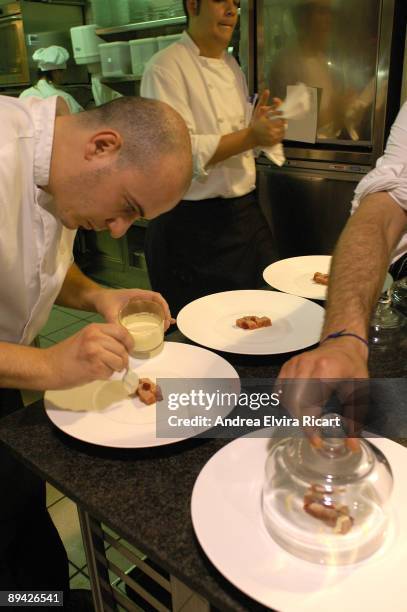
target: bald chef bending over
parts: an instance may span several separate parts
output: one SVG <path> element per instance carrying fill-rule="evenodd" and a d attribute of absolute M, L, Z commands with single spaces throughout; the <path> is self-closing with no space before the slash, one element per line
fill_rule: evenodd
<path fill-rule="evenodd" d="M 0 322 L 0 416 L 4 416 L 22 405 L 16 389 L 62 389 L 109 377 L 115 371 L 126 367 L 132 342 L 130 334 L 116 322 L 120 307 L 133 296 L 160 302 L 165 309 L 168 327 L 170 316 L 167 304 L 159 294 L 135 289 L 112 290 L 101 287 L 83 275 L 73 262 L 72 247 L 76 229 L 80 227 L 91 230 L 108 229 L 112 237 L 119 238 L 138 217 L 152 218 L 171 209 L 182 197 L 189 185 L 193 173 L 189 133 L 179 114 L 164 103 L 137 98 L 122 98 L 92 110 L 73 115 L 66 114 L 66 104 L 60 98 L 51 97 L 44 100 L 32 97 L 22 100 L 0 96 L 0 211 L 2 218 L 0 233 L 0 263 L 2 272 Z M 44 483 L 1 447 L 0 459 L 0 589 L 64 590 L 68 598 L 68 563 L 62 544 L 46 510 Z M 100 313 L 107 323 L 89 325 L 65 341 L 43 350 L 29 346 L 46 321 L 53 303 Z"/>

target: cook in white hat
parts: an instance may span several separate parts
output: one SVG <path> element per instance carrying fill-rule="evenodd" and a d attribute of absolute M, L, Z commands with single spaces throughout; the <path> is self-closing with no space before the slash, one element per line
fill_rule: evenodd
<path fill-rule="evenodd" d="M 57 86 L 61 83 L 63 76 L 63 72 L 66 68 L 69 57 L 69 53 L 64 47 L 53 45 L 45 48 L 40 48 L 35 51 L 32 57 L 34 61 L 38 64 L 38 80 L 34 86 L 25 90 L 20 94 L 20 98 L 31 96 L 45 98 L 56 95 L 63 97 L 67 104 L 72 114 L 83 110 L 82 106 L 68 93 Z"/>

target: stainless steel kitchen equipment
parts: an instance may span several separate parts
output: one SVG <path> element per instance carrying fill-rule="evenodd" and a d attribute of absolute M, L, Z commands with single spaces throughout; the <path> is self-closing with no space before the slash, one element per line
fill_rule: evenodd
<path fill-rule="evenodd" d="M 286 164 L 280 169 L 262 156 L 258 160 L 260 200 L 275 236 L 279 257 L 312 254 L 330 254 L 349 214 L 352 195 L 356 184 L 374 165 L 377 158 L 382 154 L 389 130 L 399 109 L 403 69 L 407 6 L 404 0 L 361 0 L 351 3 L 346 0 L 243 0 L 241 11 L 241 63 L 247 74 L 251 93 L 269 88 L 272 96 L 285 97 L 287 86 L 302 82 L 315 91 L 317 102 L 317 127 L 313 143 L 286 139 L 285 144 Z"/>
<path fill-rule="evenodd" d="M 0 3 L 0 43 L 1 47 L 0 60 L 0 85 L 6 85 L 29 84 L 29 76 L 28 59 L 25 44 L 23 22 L 20 7 L 18 2 L 5 3 Z"/>
<path fill-rule="evenodd" d="M 74 61 L 69 28 L 84 23 L 85 0 L 49 0 L 39 2 L 30 0 L 17 0 L 13 2 L 9 0 L 0 0 L 0 88 L 24 87 L 37 81 L 37 66 L 32 60 L 32 55 L 37 48 L 44 47 L 54 44 L 65 47 L 70 53 L 70 58 L 64 78 L 67 84 L 88 83 L 88 75 L 85 67 L 76 65 Z"/>
<path fill-rule="evenodd" d="M 359 0 L 355 3 L 338 0 L 257 0 L 256 38 L 257 42 L 256 66 L 258 90 L 269 87 L 273 95 L 285 97 L 286 87 L 300 81 L 311 87 L 317 88 L 319 96 L 318 127 L 315 146 L 309 147 L 296 143 L 288 143 L 287 158 L 341 162 L 345 164 L 354 163 L 371 166 L 382 152 L 387 131 L 397 112 L 400 95 L 405 28 L 406 7 L 404 2 L 397 0 Z"/>

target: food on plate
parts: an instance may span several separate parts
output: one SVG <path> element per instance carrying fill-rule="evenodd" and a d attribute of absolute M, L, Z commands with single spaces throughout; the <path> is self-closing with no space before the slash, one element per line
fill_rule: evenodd
<path fill-rule="evenodd" d="M 304 495 L 304 510 L 313 517 L 324 522 L 327 526 L 332 527 L 334 532 L 343 535 L 349 532 L 352 527 L 354 520 L 350 515 L 349 507 L 345 505 L 338 505 L 333 501 L 333 497 L 336 491 L 327 489 L 319 485 L 312 484 Z"/>
<path fill-rule="evenodd" d="M 325 274 L 320 272 L 315 272 L 313 277 L 313 281 L 316 283 L 323 285 L 328 285 L 329 279 L 329 274 Z"/>
<path fill-rule="evenodd" d="M 265 316 L 261 317 L 254 316 L 250 315 L 251 316 L 245 316 L 240 318 L 236 320 L 236 325 L 243 329 L 256 329 L 264 327 L 268 327 L 272 325 L 271 319 Z"/>
<path fill-rule="evenodd" d="M 135 393 L 139 397 L 141 401 L 147 405 L 150 405 L 163 399 L 161 389 L 158 385 L 154 383 L 148 378 L 140 378 L 139 382 L 138 387 Z"/>

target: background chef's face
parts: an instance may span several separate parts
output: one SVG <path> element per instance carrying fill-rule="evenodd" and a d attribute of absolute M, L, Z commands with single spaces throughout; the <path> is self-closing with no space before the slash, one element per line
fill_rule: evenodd
<path fill-rule="evenodd" d="M 228 46 L 238 19 L 238 9 L 240 4 L 240 0 L 201 0 L 199 8 L 196 8 L 196 3 L 192 0 L 189 6 L 192 7 L 192 14 L 190 8 L 190 22 L 193 27 L 199 28 L 200 33 L 212 38 L 223 45 L 225 48 Z"/>
<path fill-rule="evenodd" d="M 114 164 L 101 170 L 82 172 L 77 176 L 63 179 L 56 190 L 54 197 L 58 216 L 64 225 L 70 229 L 82 228 L 97 230 L 109 230 L 113 238 L 120 238 L 134 221 L 139 217 L 153 218 L 171 209 L 181 200 L 185 190 L 185 181 L 181 182 L 176 160 L 169 158 L 160 165 L 142 171 L 127 167 L 123 168 Z"/>

